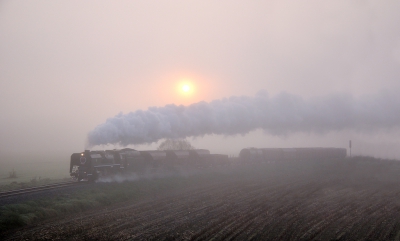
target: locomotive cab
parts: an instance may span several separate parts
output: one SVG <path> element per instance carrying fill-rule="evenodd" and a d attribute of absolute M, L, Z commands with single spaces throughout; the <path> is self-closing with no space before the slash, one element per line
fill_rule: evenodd
<path fill-rule="evenodd" d="M 97 173 L 93 166 L 93 162 L 92 158 L 93 154 L 86 150 L 85 152 L 79 153 L 75 153 L 71 155 L 70 170 L 70 176 L 80 181 L 85 179 L 89 181 L 94 181 L 97 177 Z"/>

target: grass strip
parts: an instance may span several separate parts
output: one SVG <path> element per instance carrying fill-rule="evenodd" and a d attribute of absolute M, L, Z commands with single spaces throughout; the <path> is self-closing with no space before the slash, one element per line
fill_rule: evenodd
<path fill-rule="evenodd" d="M 0 192 L 2 192 L 14 190 L 27 188 L 40 186 L 50 184 L 62 182 L 71 181 L 71 179 L 69 178 L 56 179 L 44 178 L 40 178 L 34 177 L 28 182 L 17 182 L 15 181 L 8 184 L 2 185 L 0 185 Z"/>

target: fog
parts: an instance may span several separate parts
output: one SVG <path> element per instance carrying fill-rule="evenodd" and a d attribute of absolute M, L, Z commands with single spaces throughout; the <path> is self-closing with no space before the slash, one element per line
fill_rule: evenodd
<path fill-rule="evenodd" d="M 168 137 L 188 137 L 195 147 L 209 149 L 214 153 L 237 154 L 243 147 L 287 147 L 322 146 L 347 147 L 349 139 L 353 140 L 354 154 L 394 158 L 400 158 L 400 136 L 397 92 L 400 88 L 400 18 L 398 1 L 295 1 L 245 1 L 122 1 L 116 2 L 94 1 L 70 1 L 58 2 L 36 1 L 0 1 L 0 156 L 5 153 L 32 152 L 44 155 L 48 151 L 63 153 L 79 152 L 85 148 L 88 140 L 93 144 L 107 144 L 95 148 L 111 148 L 126 144 L 137 149 L 154 149 L 158 144 L 157 140 Z M 176 124 L 168 133 L 147 137 L 126 131 L 126 139 L 112 137 L 102 134 L 106 124 L 120 118 L 169 109 L 183 109 L 189 113 L 195 106 L 224 106 L 237 100 L 255 101 L 259 98 L 271 105 L 285 103 L 286 98 L 294 103 L 281 109 L 286 119 L 267 109 L 263 113 L 274 119 L 269 122 L 259 116 L 243 115 L 234 108 L 228 116 L 214 108 L 212 114 L 220 121 L 238 114 L 247 125 L 223 122 L 223 131 L 192 116 L 186 116 L 198 121 L 200 129 L 182 129 L 182 124 Z M 184 95 L 177 89 L 182 81 L 188 81 L 194 86 L 192 95 Z M 265 97 L 257 97 L 260 89 L 268 93 Z M 253 104 L 243 106 L 252 109 Z"/>

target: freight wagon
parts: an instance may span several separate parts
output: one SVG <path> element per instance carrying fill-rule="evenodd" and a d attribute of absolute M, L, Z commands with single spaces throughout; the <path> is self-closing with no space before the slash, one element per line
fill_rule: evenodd
<path fill-rule="evenodd" d="M 264 162 L 272 162 L 288 160 L 319 160 L 326 159 L 345 158 L 347 154 L 347 149 L 343 148 L 324 148 L 319 148 L 246 148 L 241 150 L 239 154 L 239 159 L 243 162 L 251 163 Z"/>

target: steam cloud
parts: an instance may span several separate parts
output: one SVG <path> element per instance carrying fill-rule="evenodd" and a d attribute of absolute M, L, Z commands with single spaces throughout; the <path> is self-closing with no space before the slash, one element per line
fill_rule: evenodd
<path fill-rule="evenodd" d="M 245 134 L 253 130 L 262 129 L 267 133 L 275 135 L 287 135 L 294 132 L 307 132 L 322 133 L 350 129 L 362 131 L 373 131 L 392 128 L 400 126 L 400 97 L 394 93 L 387 92 L 356 98 L 346 94 L 337 94 L 326 97 L 314 98 L 305 100 L 299 96 L 283 93 L 271 98 L 266 92 L 261 91 L 254 97 L 243 96 L 226 98 L 209 102 L 200 102 L 187 106 L 167 105 L 163 107 L 150 107 L 147 111 L 140 110 L 126 114 L 121 113 L 111 118 L 107 119 L 105 123 L 98 126 L 88 134 L 88 141 L 90 145 L 118 144 L 122 145 L 152 143 L 164 138 L 182 138 L 212 134 L 228 135 Z"/>

